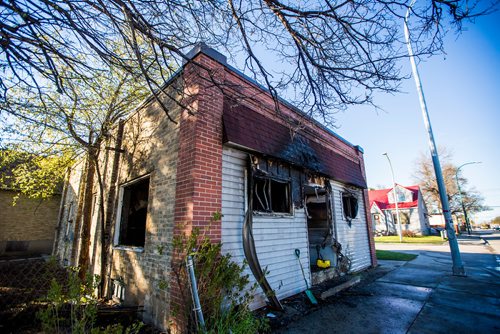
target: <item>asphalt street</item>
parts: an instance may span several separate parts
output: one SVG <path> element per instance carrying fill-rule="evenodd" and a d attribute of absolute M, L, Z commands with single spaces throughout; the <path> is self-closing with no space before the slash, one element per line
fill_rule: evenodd
<path fill-rule="evenodd" d="M 445 333 L 500 333 L 500 233 L 492 231 L 475 231 L 472 236 L 459 236 L 459 246 L 467 274 L 465 277 L 452 276 L 452 264 L 448 242 L 441 245 L 403 244 L 377 244 L 377 249 L 391 250 L 419 254 L 416 259 L 408 262 L 390 261 L 379 261 L 380 268 L 388 273 L 369 284 L 361 284 L 339 295 L 337 300 L 294 322 L 278 332 L 283 333 Z"/>

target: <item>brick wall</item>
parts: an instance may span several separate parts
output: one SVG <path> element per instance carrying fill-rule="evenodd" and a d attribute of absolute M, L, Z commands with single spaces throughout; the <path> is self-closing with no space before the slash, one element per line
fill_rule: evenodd
<path fill-rule="evenodd" d="M 368 189 L 363 189 L 362 194 L 363 192 L 364 207 L 366 218 L 367 229 L 368 233 L 368 237 L 370 253 L 372 267 L 377 267 L 377 261 L 375 245 L 373 229 L 372 217 L 371 213 L 369 203 Z M 363 153 L 361 150 L 357 150 L 357 154 L 358 154 L 361 171 L 363 176 L 366 181 L 366 173 L 363 155 Z"/>
<path fill-rule="evenodd" d="M 57 195 L 47 200 L 42 200 L 30 199 L 22 195 L 16 200 L 16 205 L 13 207 L 13 198 L 18 192 L 6 190 L 0 190 L 0 255 L 9 256 L 15 255 L 18 256 L 42 254 L 50 254 L 52 250 L 59 210 L 60 196 Z"/>
<path fill-rule="evenodd" d="M 209 78 L 222 82 L 224 70 L 223 66 L 202 54 L 193 59 L 203 66 L 211 69 L 210 73 L 193 65 L 189 65 L 185 68 L 184 77 L 187 86 L 190 90 L 191 106 L 194 113 L 184 112 L 181 119 L 180 130 L 175 209 L 175 225 L 174 236 L 178 236 L 184 233 L 189 234 L 194 227 L 198 228 L 214 242 L 221 241 L 221 227 L 220 222 L 212 222 L 211 217 L 216 212 L 221 212 L 222 182 L 222 125 L 223 95 L 218 86 L 213 84 Z M 182 292 L 182 288 L 173 276 L 171 283 L 171 303 L 174 308 L 181 310 L 190 302 Z M 174 320 L 171 330 L 179 332 L 184 330 L 186 323 L 186 319 L 180 316 Z M 176 266 L 183 258 L 174 258 L 172 266 Z"/>
<path fill-rule="evenodd" d="M 124 283 L 125 289 L 124 305 L 142 305 L 145 311 L 141 313 L 145 321 L 163 329 L 167 328 L 170 315 L 170 289 L 168 285 L 171 271 L 170 265 L 173 230 L 179 126 L 169 121 L 164 112 L 156 102 L 149 102 L 123 123 L 122 144 L 118 125 L 111 133 L 110 137 L 102 144 L 99 156 L 99 163 L 104 185 L 104 213 L 105 243 L 104 252 L 106 256 L 104 275 L 107 285 L 104 289 L 109 292 L 108 286 L 112 284 L 112 280 L 119 279 Z M 89 270 L 96 274 L 102 275 L 102 252 L 101 223 L 99 210 L 100 196 L 96 177 L 91 187 L 87 187 L 81 182 L 86 178 L 82 170 L 86 164 L 83 157 L 81 162 L 73 167 L 66 185 L 67 189 L 62 205 L 61 222 L 56 254 L 62 263 L 69 265 L 77 265 L 82 252 L 89 260 Z M 122 185 L 144 175 L 149 175 L 150 181 L 145 245 L 141 248 L 114 246 L 114 239 L 119 201 L 120 189 Z M 82 249 L 81 237 L 83 227 L 76 226 L 78 204 L 82 196 L 81 187 L 91 188 L 92 200 L 89 206 L 90 241 L 88 249 Z M 166 103 L 172 116 L 178 120 L 180 116 L 179 107 L 172 103 Z"/>
<path fill-rule="evenodd" d="M 171 273 L 170 265 L 174 218 L 175 189 L 177 164 L 179 126 L 169 121 L 160 107 L 155 103 L 151 103 L 128 119 L 124 124 L 122 148 L 124 152 L 119 155 L 119 163 L 115 165 L 112 156 L 108 158 L 107 166 L 116 166 L 116 190 L 111 192 L 110 183 L 106 185 L 107 212 L 111 210 L 110 219 L 111 237 L 118 233 L 115 229 L 121 185 L 144 175 L 149 175 L 150 181 L 146 227 L 146 237 L 143 249 L 134 249 L 130 247 L 112 247 L 111 251 L 112 257 L 110 263 L 110 280 L 119 278 L 125 283 L 125 304 L 144 306 L 143 319 L 163 329 L 167 328 L 170 315 L 170 287 L 164 284 L 169 282 Z M 179 120 L 179 109 L 170 104 L 172 116 Z M 98 226 L 92 239 L 96 243 L 100 243 L 100 235 Z M 109 181 L 114 179 L 109 167 L 107 178 Z M 98 261 L 101 257 L 97 254 L 93 257 Z M 114 199 L 109 196 L 115 193 Z"/>

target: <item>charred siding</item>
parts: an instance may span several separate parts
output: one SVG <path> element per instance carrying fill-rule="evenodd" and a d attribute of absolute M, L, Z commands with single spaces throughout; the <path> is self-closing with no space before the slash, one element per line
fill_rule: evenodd
<path fill-rule="evenodd" d="M 270 284 L 280 299 L 296 294 L 306 289 L 297 259 L 295 258 L 294 251 L 298 247 L 301 251 L 301 259 L 307 279 L 310 283 L 309 254 L 306 218 L 303 209 L 295 209 L 293 214 L 280 216 L 272 215 L 254 215 L 254 233 L 255 243 L 259 260 L 263 268 L 267 268 L 269 272 L 266 276 Z M 232 255 L 234 261 L 241 264 L 245 258 L 242 245 L 242 231 L 245 209 L 245 173 L 247 154 L 237 150 L 225 147 L 223 151 L 222 192 L 222 233 L 223 251 Z M 252 307 L 257 308 L 265 305 L 265 297 L 259 288 Z M 256 281 L 248 268 L 245 273 L 249 275 L 252 284 Z"/>

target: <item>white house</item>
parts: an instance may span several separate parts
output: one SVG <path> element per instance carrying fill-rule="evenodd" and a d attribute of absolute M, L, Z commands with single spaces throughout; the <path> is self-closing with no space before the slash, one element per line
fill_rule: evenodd
<path fill-rule="evenodd" d="M 402 231 L 411 231 L 417 234 L 424 235 L 429 234 L 429 223 L 427 209 L 422 194 L 418 185 L 408 186 L 396 185 L 396 188 L 392 188 L 369 191 L 369 204 L 372 217 L 374 231 L 378 234 L 397 234 L 397 227 L 395 199 L 397 200 L 401 223 L 402 227 Z"/>

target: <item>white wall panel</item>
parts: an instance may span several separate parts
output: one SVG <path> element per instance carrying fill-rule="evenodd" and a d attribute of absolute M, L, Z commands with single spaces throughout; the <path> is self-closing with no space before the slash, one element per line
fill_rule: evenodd
<path fill-rule="evenodd" d="M 362 190 L 346 186 L 338 182 L 331 181 L 333 196 L 335 222 L 337 233 L 337 237 L 342 246 L 342 253 L 348 256 L 352 260 L 351 269 L 352 272 L 363 270 L 371 265 L 370 251 L 369 246 L 367 224 L 367 220 L 365 210 Z M 351 221 L 350 227 L 343 213 L 342 198 L 342 192 L 346 191 L 347 189 L 356 195 L 358 199 L 358 214 L 356 218 Z"/>
<path fill-rule="evenodd" d="M 253 232 L 258 258 L 263 269 L 267 268 L 268 273 L 266 276 L 269 283 L 276 293 L 279 300 L 304 291 L 306 287 L 299 264 L 294 252 L 297 247 L 301 252 L 301 261 L 307 280 L 310 285 L 310 269 L 306 218 L 303 210 L 295 210 L 294 214 L 277 216 L 269 215 L 253 215 Z M 245 172 L 247 155 L 241 151 L 225 147 L 223 152 L 222 199 L 222 232 L 223 252 L 231 254 L 233 261 L 241 264 L 245 258 L 243 250 L 242 237 L 242 232 L 245 210 Z M 252 308 L 257 308 L 265 305 L 265 297 L 259 287 Z M 251 285 L 256 281 L 251 272 L 247 267 L 246 272 L 250 276 Z"/>

